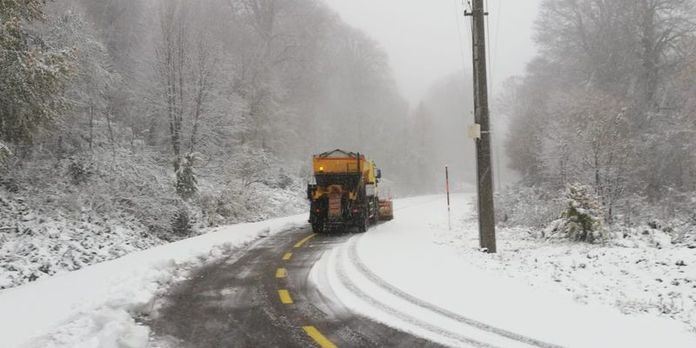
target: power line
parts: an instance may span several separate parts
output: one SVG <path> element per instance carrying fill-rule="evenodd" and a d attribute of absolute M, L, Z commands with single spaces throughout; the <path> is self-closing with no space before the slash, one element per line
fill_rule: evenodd
<path fill-rule="evenodd" d="M 502 8 L 502 0 L 498 0 L 497 14 L 496 29 L 496 34 L 494 40 L 495 46 L 493 52 L 493 53 L 496 57 L 497 61 L 498 47 L 500 32 L 500 24 L 502 20 L 503 13 Z M 494 66 L 495 64 L 496 66 L 496 62 L 492 62 Z"/>
<path fill-rule="evenodd" d="M 472 28 L 473 23 L 472 22 L 466 15 L 464 19 L 468 19 L 467 22 L 466 28 L 467 32 L 466 31 L 467 43 L 470 47 L 471 46 L 473 45 L 472 36 L 473 35 Z M 467 0 L 465 5 L 464 0 L 461 0 L 462 8 L 462 9 L 465 15 L 468 12 L 466 11 L 471 12 L 471 5 L 470 1 Z"/>
<path fill-rule="evenodd" d="M 484 29 L 489 33 L 486 36 L 486 45 L 488 58 L 491 63 L 488 67 L 487 71 L 489 84 L 489 91 L 493 94 L 492 88 L 493 82 L 492 75 L 493 77 L 493 59 L 491 53 L 491 49 L 490 38 L 492 34 L 490 30 L 488 10 L 489 10 L 489 4 L 488 0 L 485 0 L 485 24 L 486 28 Z"/>
<path fill-rule="evenodd" d="M 462 67 L 463 71 L 466 67 L 466 58 L 465 51 L 463 43 L 461 28 L 460 17 L 459 0 L 452 0 L 455 8 L 455 20 L 457 28 L 458 38 L 458 42 L 460 50 L 460 55 Z"/>
<path fill-rule="evenodd" d="M 494 72 L 496 64 L 495 64 L 497 56 L 493 55 L 491 50 L 493 46 L 490 42 L 492 34 L 490 27 L 489 19 L 490 15 L 485 15 L 486 23 L 486 31 L 490 34 L 486 36 L 487 46 L 487 53 L 490 64 L 487 71 L 488 77 L 488 89 L 491 96 L 495 97 L 495 76 Z M 492 157 L 494 158 L 496 170 L 495 173 L 495 178 L 497 182 L 497 187 L 501 189 L 500 166 L 500 158 L 498 148 L 495 141 L 494 141 L 498 135 L 496 132 L 495 122 L 491 122 L 491 143 Z M 500 11 L 498 11 L 498 19 L 496 23 L 496 32 L 493 40 L 495 44 L 495 50 L 492 51 L 496 53 L 498 40 L 500 19 Z M 489 4 L 489 0 L 485 0 L 485 13 L 488 14 L 490 9 Z M 501 0 L 497 3 L 501 5 Z"/>
<path fill-rule="evenodd" d="M 497 66 L 497 57 L 499 52 L 498 49 L 498 45 L 500 41 L 500 24 L 502 21 L 503 16 L 502 5 L 502 0 L 498 0 L 497 16 L 496 27 L 496 35 L 494 39 L 495 46 L 493 52 L 495 57 L 491 58 L 495 60 L 492 63 L 493 66 Z M 494 147 L 496 162 L 496 168 L 498 189 L 502 191 L 501 179 L 502 181 L 502 172 L 500 169 L 500 147 L 494 142 Z M 498 129 L 500 129 L 500 125 L 498 123 Z M 498 136 L 497 132 L 495 136 Z"/>

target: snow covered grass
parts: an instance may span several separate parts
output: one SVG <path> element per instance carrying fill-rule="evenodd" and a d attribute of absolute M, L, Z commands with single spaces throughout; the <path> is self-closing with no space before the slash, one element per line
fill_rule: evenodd
<path fill-rule="evenodd" d="M 174 281 L 186 276 L 187 271 L 196 266 L 217 259 L 229 251 L 243 246 L 260 237 L 286 230 L 306 223 L 306 214 L 260 222 L 220 227 L 204 235 L 133 253 L 115 260 L 105 262 L 76 271 L 57 275 L 18 287 L 0 291 L 0 347 L 148 347 L 149 329 L 138 322 L 133 318 L 148 312 L 152 299 Z"/>
<path fill-rule="evenodd" d="M 466 345 L 467 338 L 486 343 L 501 343 L 505 346 L 526 346 L 534 338 L 543 344 L 577 347 L 652 347 L 656 346 L 691 347 L 696 346 L 696 335 L 690 327 L 694 294 L 693 283 L 685 280 L 696 275 L 689 267 L 693 259 L 693 250 L 683 247 L 657 249 L 654 245 L 661 238 L 657 234 L 650 238 L 640 235 L 634 236 L 635 245 L 622 241 L 622 245 L 592 245 L 535 239 L 528 231 L 507 229 L 499 232 L 499 253 L 492 255 L 479 253 L 477 232 L 470 195 L 454 195 L 453 200 L 452 229 L 449 231 L 444 196 L 422 197 L 396 201 L 395 220 L 378 226 L 324 257 L 315 269 L 316 273 L 328 273 L 332 291 L 349 307 L 377 320 L 449 345 Z M 667 299 L 677 286 L 678 300 Z M 355 244 L 355 256 L 350 258 L 350 244 Z M 331 273 L 344 273 L 343 280 Z M 369 272 L 360 271 L 360 261 Z M 670 316 L 664 309 L 681 314 Z M 680 285 L 671 285 L 676 278 Z"/>

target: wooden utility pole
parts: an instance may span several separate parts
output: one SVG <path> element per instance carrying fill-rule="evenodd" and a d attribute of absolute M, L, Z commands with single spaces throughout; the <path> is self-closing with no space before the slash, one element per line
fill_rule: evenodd
<path fill-rule="evenodd" d="M 488 90 L 486 57 L 485 18 L 487 14 L 484 9 L 484 0 L 473 0 L 471 12 L 466 14 L 472 17 L 474 95 L 475 115 L 475 121 L 480 127 L 480 137 L 476 138 L 477 162 L 478 202 L 480 247 L 490 253 L 496 253 L 495 221 L 493 195 L 493 179 L 491 153 L 491 139 L 489 119 Z"/>

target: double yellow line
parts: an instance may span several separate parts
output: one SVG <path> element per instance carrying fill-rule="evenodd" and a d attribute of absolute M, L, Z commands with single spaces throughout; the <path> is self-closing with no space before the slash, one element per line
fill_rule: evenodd
<path fill-rule="evenodd" d="M 306 334 L 316 342 L 321 348 L 337 348 L 337 346 L 327 338 L 315 327 L 310 325 L 302 327 Z M 278 292 L 281 303 L 286 304 L 294 304 L 293 300 L 288 290 L 286 289 L 279 289 Z M 287 269 L 283 267 L 276 268 L 275 278 L 280 279 L 287 278 Z M 315 237 L 315 234 L 311 234 L 294 244 L 294 248 L 300 248 L 310 240 Z M 292 258 L 293 254 L 292 252 L 286 252 L 281 259 L 284 261 L 288 261 Z"/>

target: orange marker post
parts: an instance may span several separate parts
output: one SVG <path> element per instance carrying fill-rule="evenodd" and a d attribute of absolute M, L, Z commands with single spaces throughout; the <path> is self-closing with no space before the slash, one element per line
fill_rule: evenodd
<path fill-rule="evenodd" d="M 449 166 L 445 165 L 445 169 L 446 189 L 447 202 L 448 222 L 448 229 L 451 230 L 451 222 L 450 203 L 450 199 L 449 180 L 448 167 Z"/>

